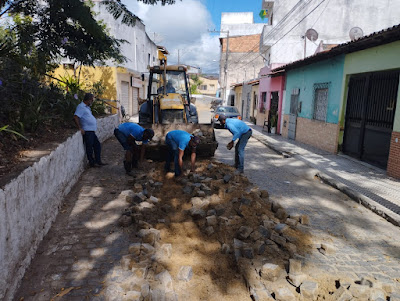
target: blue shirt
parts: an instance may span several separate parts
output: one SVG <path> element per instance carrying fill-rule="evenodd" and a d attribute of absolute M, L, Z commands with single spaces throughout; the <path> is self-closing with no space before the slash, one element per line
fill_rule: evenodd
<path fill-rule="evenodd" d="M 143 141 L 143 134 L 145 129 L 136 123 L 127 122 L 119 125 L 118 129 L 126 136 L 132 135 L 137 141 L 141 141 L 145 144 L 149 141 L 147 140 Z"/>
<path fill-rule="evenodd" d="M 86 105 L 83 101 L 77 107 L 75 113 L 73 114 L 79 117 L 79 119 L 81 127 L 84 131 L 96 131 L 97 127 L 97 121 L 95 117 L 93 115 L 91 111 L 90 106 Z"/>
<path fill-rule="evenodd" d="M 231 118 L 227 118 L 226 121 L 225 126 L 233 135 L 232 141 L 236 141 L 236 139 L 240 138 L 242 134 L 244 134 L 250 130 L 250 127 L 246 125 L 246 123 L 238 119 Z"/>
<path fill-rule="evenodd" d="M 185 149 L 189 143 L 190 139 L 191 139 L 192 135 L 182 130 L 173 130 L 175 131 L 170 131 L 166 136 L 166 142 L 170 140 L 174 141 L 178 146 L 179 149 L 181 150 L 185 150 Z"/>

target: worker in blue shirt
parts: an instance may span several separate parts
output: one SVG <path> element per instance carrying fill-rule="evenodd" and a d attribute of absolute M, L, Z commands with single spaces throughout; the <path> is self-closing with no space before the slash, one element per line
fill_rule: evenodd
<path fill-rule="evenodd" d="M 78 105 L 74 114 L 74 120 L 83 137 L 86 153 L 89 163 L 90 167 L 100 167 L 108 164 L 101 162 L 101 145 L 95 133 L 97 129 L 97 120 L 93 115 L 91 111 L 90 107 L 94 101 L 94 95 L 90 93 L 86 93 L 82 102 Z"/>
<path fill-rule="evenodd" d="M 124 167 L 127 173 L 131 172 L 132 166 L 137 168 L 139 159 L 139 152 L 140 154 L 140 162 L 143 162 L 145 154 L 145 147 L 144 145 L 148 143 L 148 141 L 152 139 L 154 135 L 154 131 L 151 129 L 146 129 L 135 123 L 127 122 L 119 125 L 119 127 L 114 130 L 114 134 L 117 139 L 120 143 L 126 152 L 125 155 Z M 143 142 L 141 146 L 137 145 L 136 142 L 137 141 Z"/>
<path fill-rule="evenodd" d="M 232 142 L 231 140 L 226 147 L 230 150 L 233 146 L 235 141 L 238 139 L 240 140 L 236 143 L 235 150 L 235 168 L 242 174 L 244 170 L 244 150 L 247 143 L 252 134 L 252 131 L 250 127 L 246 125 L 246 123 L 241 120 L 232 118 L 226 118 L 226 116 L 222 114 L 218 119 L 220 121 L 221 125 L 228 129 L 233 135 Z"/>
<path fill-rule="evenodd" d="M 175 173 L 175 178 L 181 175 L 183 167 L 183 159 L 184 151 L 188 145 L 191 149 L 191 171 L 195 171 L 196 149 L 200 142 L 200 138 L 192 135 L 185 131 L 181 130 L 174 130 L 167 133 L 165 140 L 166 144 L 167 144 L 169 153 L 168 153 L 165 166 L 165 171 L 168 172 L 170 171 L 170 164 L 173 158 L 174 159 Z"/>

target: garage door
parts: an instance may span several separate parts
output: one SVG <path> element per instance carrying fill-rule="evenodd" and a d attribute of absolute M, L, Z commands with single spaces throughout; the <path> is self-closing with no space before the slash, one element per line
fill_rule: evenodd
<path fill-rule="evenodd" d="M 137 114 L 138 114 L 139 104 L 138 105 L 139 90 L 138 88 L 134 88 L 132 89 L 133 91 L 133 100 L 132 104 L 133 102 L 132 109 L 132 115 Z"/>
<path fill-rule="evenodd" d="M 127 114 L 132 115 L 130 103 L 129 105 L 129 82 L 123 81 L 121 83 L 121 105 L 124 106 L 125 110 Z"/>

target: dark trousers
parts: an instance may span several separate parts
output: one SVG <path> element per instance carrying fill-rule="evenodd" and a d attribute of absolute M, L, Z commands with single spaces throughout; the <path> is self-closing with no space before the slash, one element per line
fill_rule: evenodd
<path fill-rule="evenodd" d="M 140 148 L 136 143 L 133 143 L 133 145 L 129 145 L 128 142 L 128 137 L 124 134 L 118 129 L 117 128 L 114 130 L 114 134 L 117 139 L 120 143 L 124 149 L 124 150 L 129 151 L 132 153 L 132 161 L 130 162 L 126 162 L 128 161 L 124 160 L 124 167 L 127 173 L 128 172 L 129 172 L 134 168 L 138 167 L 138 163 L 141 149 Z"/>
<path fill-rule="evenodd" d="M 101 145 L 94 131 L 85 131 L 85 133 L 83 137 L 86 150 L 86 154 L 90 165 L 93 166 L 95 163 L 100 164 L 101 162 Z M 94 153 L 94 158 L 93 156 Z"/>
<path fill-rule="evenodd" d="M 244 152 L 245 146 L 246 146 L 249 139 L 252 135 L 252 131 L 250 129 L 249 131 L 241 135 L 238 142 L 235 147 L 235 168 L 242 172 L 244 171 Z"/>
<path fill-rule="evenodd" d="M 175 176 L 178 177 L 181 173 L 181 171 L 179 165 L 179 151 L 178 146 L 175 142 L 171 140 L 167 140 L 166 143 L 168 147 L 168 152 L 166 160 L 165 169 L 166 172 L 169 172 L 170 170 L 171 161 L 174 160 Z"/>

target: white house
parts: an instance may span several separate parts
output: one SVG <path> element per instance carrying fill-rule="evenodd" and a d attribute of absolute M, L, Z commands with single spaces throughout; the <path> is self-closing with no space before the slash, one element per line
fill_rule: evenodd
<path fill-rule="evenodd" d="M 377 0 L 373 1 L 359 0 L 338 0 L 334 1 L 324 0 L 262 0 L 262 8 L 267 10 L 268 24 L 264 25 L 260 41 L 259 51 L 266 59 L 266 65 L 270 65 L 272 69 L 280 65 L 292 62 L 314 54 L 320 44 L 340 44 L 351 40 L 350 31 L 353 38 L 369 34 L 400 23 L 400 0 Z"/>

